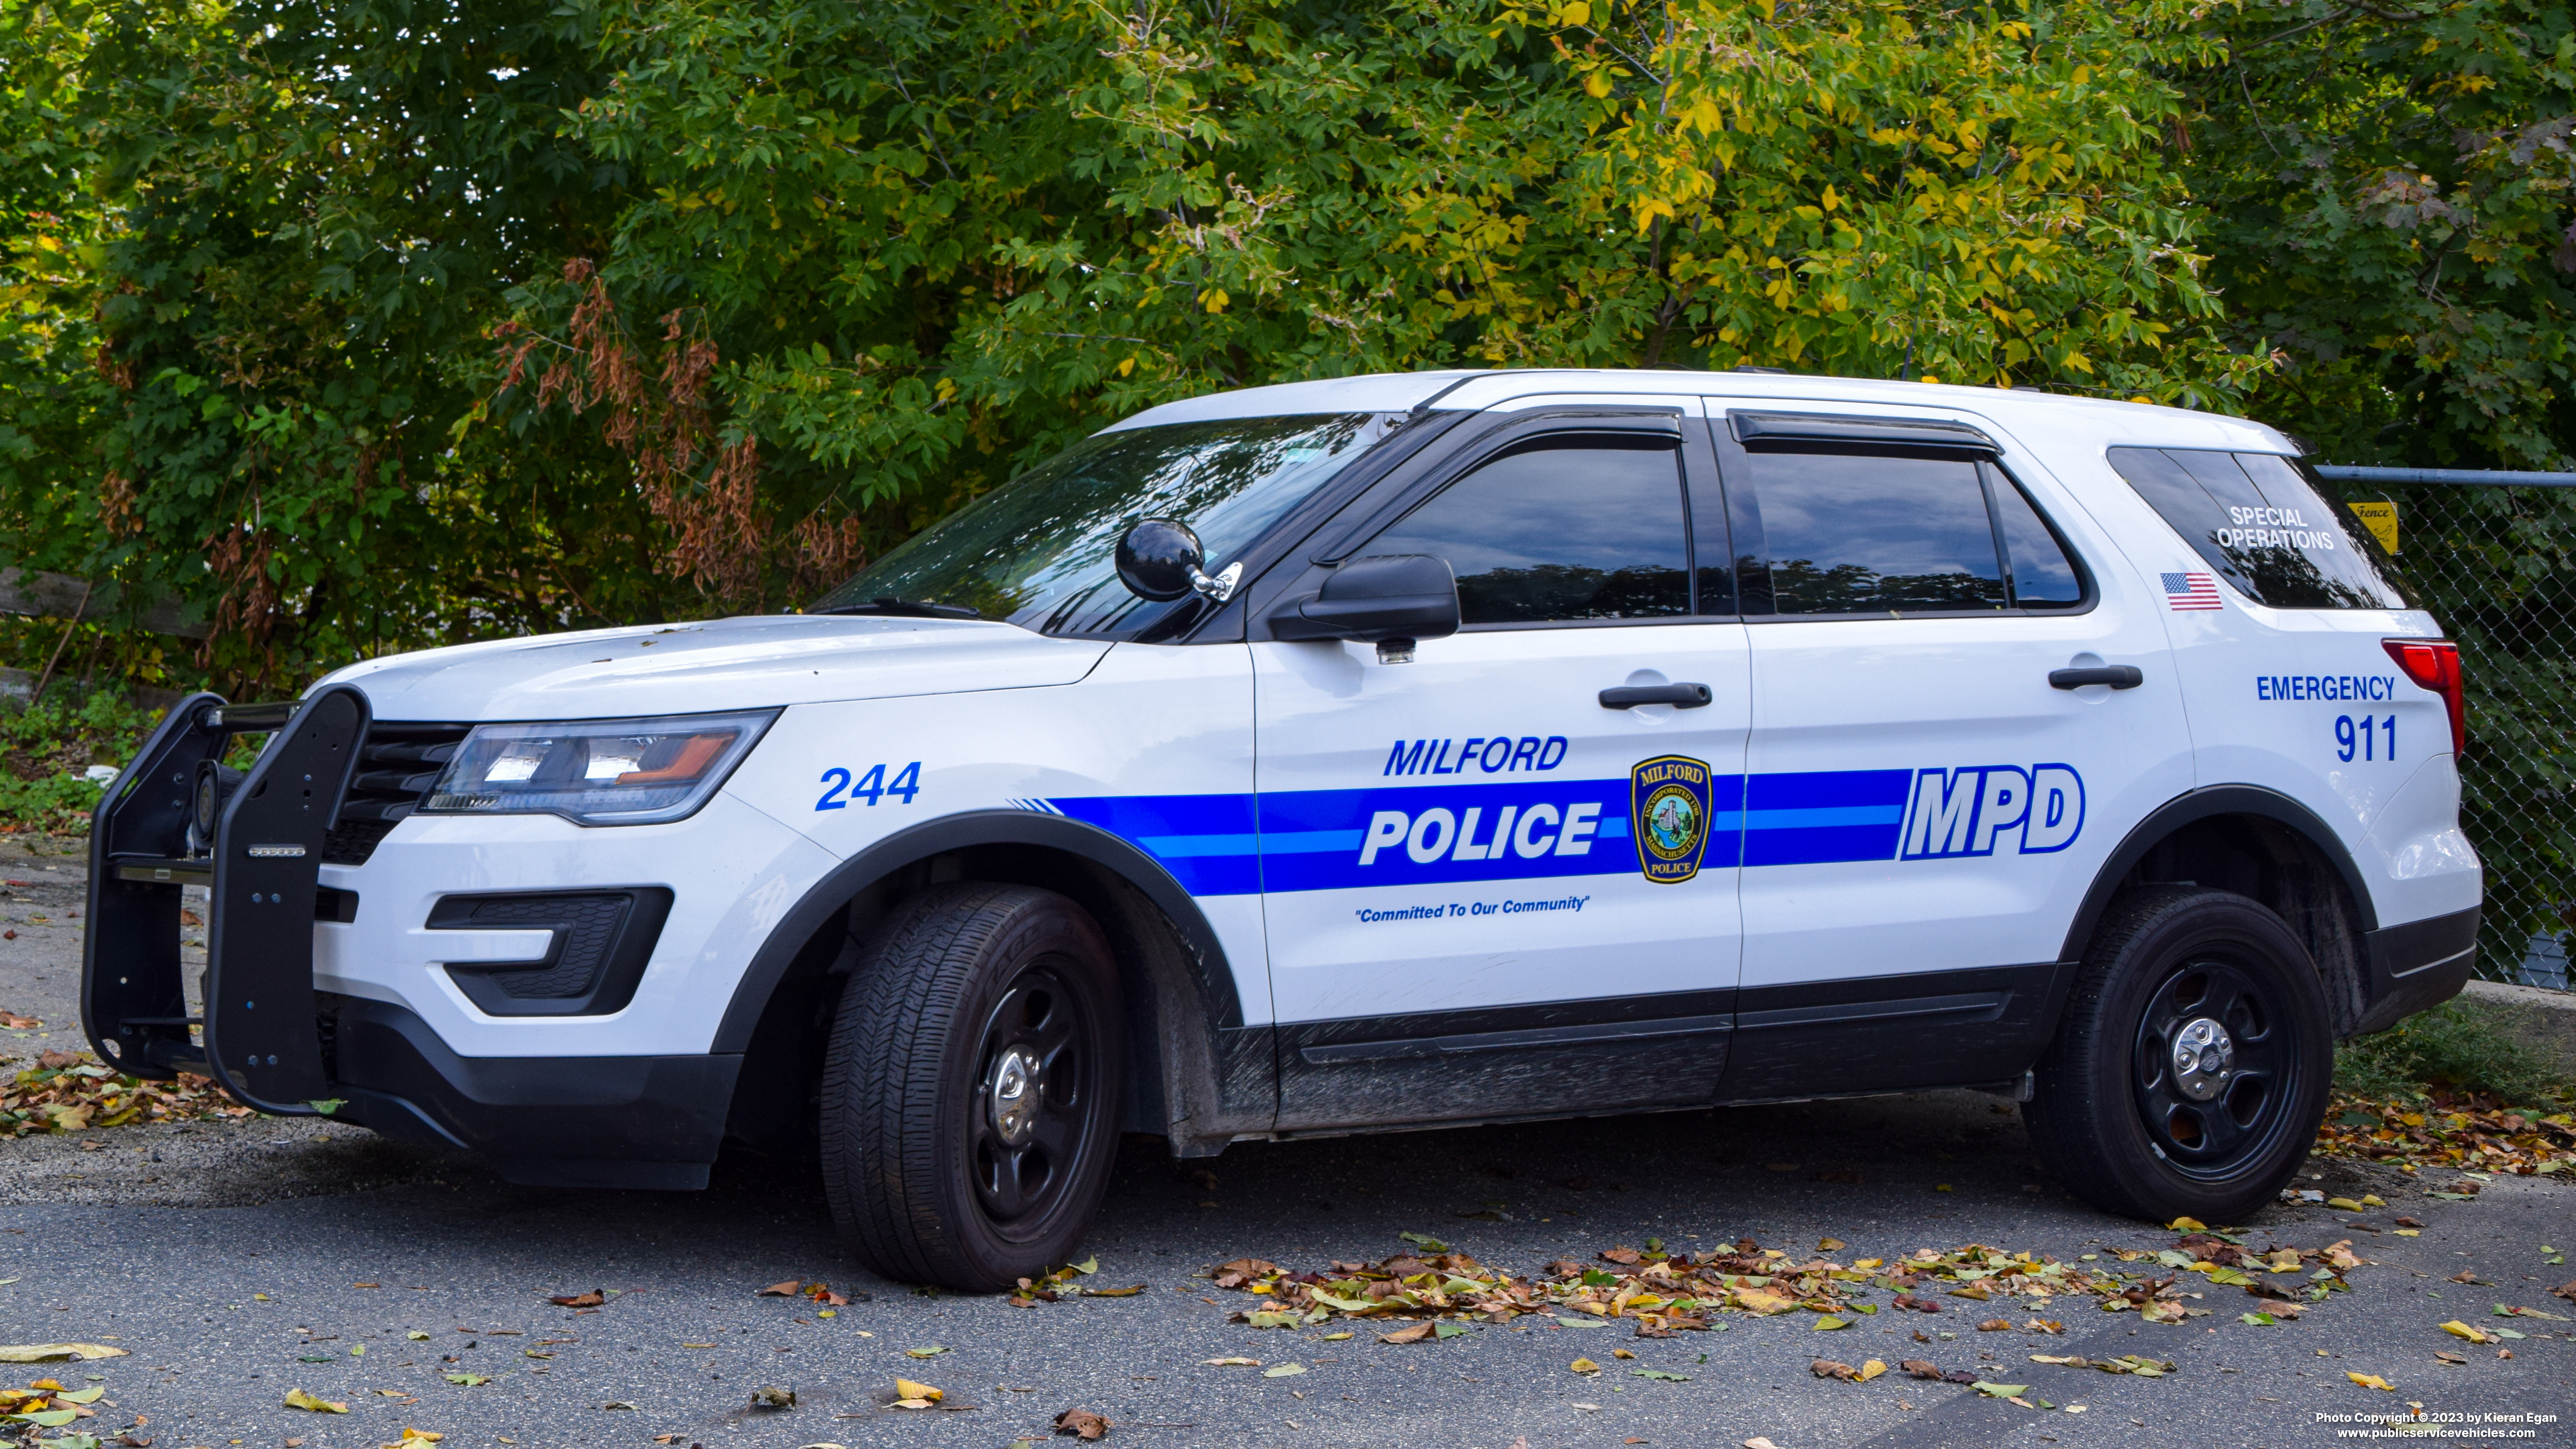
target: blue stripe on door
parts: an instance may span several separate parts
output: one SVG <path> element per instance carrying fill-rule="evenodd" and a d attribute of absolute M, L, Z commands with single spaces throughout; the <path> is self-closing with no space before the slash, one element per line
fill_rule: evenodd
<path fill-rule="evenodd" d="M 1892 859 L 1896 853 L 1913 771 L 1899 769 L 1878 771 L 1808 772 L 1752 776 L 1748 784 L 1744 860 L 1747 867 Z"/>
<path fill-rule="evenodd" d="M 1309 890 L 1620 874 L 1639 869 L 1628 817 L 1629 780 L 1624 778 L 1445 786 L 1428 785 L 1247 795 L 1064 797 L 1031 803 L 1098 826 L 1132 842 L 1159 861 L 1194 896 Z M 1713 777 L 1711 833 L 1703 869 L 1892 859 L 1896 853 L 1913 772 L 1904 769 Z M 1472 859 L 1457 858 L 1457 831 L 1468 823 L 1473 811 Z M 1389 840 L 1383 816 L 1404 816 L 1407 832 Z M 1434 810 L 1448 812 L 1447 824 L 1412 829 Z M 1569 815 L 1589 827 L 1564 840 Z M 1508 811 L 1511 829 L 1498 843 L 1494 836 Z"/>

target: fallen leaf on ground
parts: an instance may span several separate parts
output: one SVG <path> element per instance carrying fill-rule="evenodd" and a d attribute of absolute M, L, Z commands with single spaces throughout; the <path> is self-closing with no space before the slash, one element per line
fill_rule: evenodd
<path fill-rule="evenodd" d="M 797 1396 L 792 1390 L 771 1386 L 760 1386 L 752 1391 L 751 1407 L 772 1410 L 790 1408 L 797 1404 Z"/>
<path fill-rule="evenodd" d="M 2028 1386 L 1990 1382 L 1979 1380 L 1971 1386 L 1978 1391 L 1993 1397 L 2011 1399 L 2020 1397 L 2028 1393 Z"/>
<path fill-rule="evenodd" d="M 1380 1342 L 1395 1344 L 1415 1343 L 1431 1337 L 1436 1325 L 1430 1321 L 1423 1321 L 1402 1329 L 1378 1335 Z"/>
<path fill-rule="evenodd" d="M 1742 1441 L 1742 1449 L 1779 1449 L 1774 1443 L 1766 1437 L 1759 1436 Z"/>
<path fill-rule="evenodd" d="M 1873 1358 L 1864 1362 L 1857 1376 L 1856 1382 L 1867 1382 L 1887 1372 L 1887 1364 L 1882 1360 Z"/>
<path fill-rule="evenodd" d="M 909 1401 L 917 1400 L 926 1404 L 938 1402 L 945 1397 L 943 1391 L 927 1384 L 898 1377 L 895 1384 L 899 1399 Z"/>
<path fill-rule="evenodd" d="M 755 1290 L 755 1296 L 776 1296 L 793 1297 L 798 1295 L 804 1286 L 801 1280 L 787 1280 Z"/>
<path fill-rule="evenodd" d="M 300 1388 L 288 1392 L 283 1401 L 284 1406 L 312 1412 L 322 1412 L 344 1414 L 349 1411 L 346 1402 L 324 1400 Z"/>
<path fill-rule="evenodd" d="M 1900 1361 L 1899 1367 L 1915 1378 L 1939 1381 L 1943 1376 L 1943 1371 L 1931 1362 L 1917 1359 Z"/>
<path fill-rule="evenodd" d="M 1067 1409 L 1054 1420 L 1054 1431 L 1060 1435 L 1073 1435 L 1083 1440 L 1099 1440 L 1109 1429 L 1112 1423 L 1100 1415 L 1084 1409 Z"/>
<path fill-rule="evenodd" d="M 2489 1335 L 2459 1320 L 2455 1319 L 2439 1325 L 2442 1329 L 2468 1341 L 2481 1344 L 2494 1341 Z"/>
<path fill-rule="evenodd" d="M 909 1349 L 905 1350 L 906 1355 L 918 1359 L 925 1359 L 938 1356 L 949 1351 L 944 1345 L 933 1345 L 926 1347 Z"/>
<path fill-rule="evenodd" d="M 575 1308 L 600 1306 L 606 1301 L 600 1290 L 595 1289 L 575 1295 L 552 1296 L 547 1301 L 555 1305 Z"/>
<path fill-rule="evenodd" d="M 2013 1327 L 2009 1319 L 1995 1318 L 1980 1323 L 1976 1326 L 1980 1332 L 2008 1331 Z"/>
<path fill-rule="evenodd" d="M 1286 1362 L 1264 1369 L 1264 1377 L 1275 1378 L 1302 1375 L 1309 1371 L 1302 1363 Z"/>
<path fill-rule="evenodd" d="M 1861 1371 L 1847 1363 L 1815 1357 L 1810 1364 L 1811 1373 L 1818 1378 L 1829 1378 L 1847 1381 L 1857 1381 Z"/>
<path fill-rule="evenodd" d="M 2393 1392 L 2395 1388 L 2393 1384 L 2376 1375 L 2347 1371 L 2347 1378 L 2357 1385 Z"/>
<path fill-rule="evenodd" d="M 1665 1371 L 1640 1368 L 1631 1371 L 1633 1376 L 1654 1380 L 1673 1382 L 1690 1382 L 1689 1376 Z"/>
<path fill-rule="evenodd" d="M 57 1343 L 45 1344 L 0 1346 L 0 1362 L 28 1363 L 59 1359 L 91 1360 L 126 1355 L 128 1350 L 112 1346 L 90 1343 Z"/>
<path fill-rule="evenodd" d="M 383 1449 L 415 1449 L 419 1446 L 438 1443 L 444 1439 L 445 1434 L 420 1430 L 407 1426 L 403 1429 L 401 1439 L 396 1443 L 383 1446 Z"/>
<path fill-rule="evenodd" d="M 1262 1361 L 1246 1357 L 1221 1357 L 1200 1361 L 1207 1366 L 1232 1366 L 1261 1367 Z"/>
<path fill-rule="evenodd" d="M 1601 1370 L 1601 1365 L 1587 1357 L 1577 1357 L 1569 1366 L 1571 1371 L 1580 1374 L 1598 1374 Z"/>
<path fill-rule="evenodd" d="M 442 1374 L 445 1381 L 463 1386 L 478 1386 L 489 1382 L 489 1376 L 461 1372 Z"/>
<path fill-rule="evenodd" d="M 2444 1091 L 2418 1101 L 2380 1101 L 2338 1096 L 2319 1128 L 2315 1148 L 2318 1154 L 2370 1160 L 2405 1168 L 2446 1167 L 2538 1176 L 2576 1168 L 2576 1124 L 2567 1112 L 2533 1115 L 2490 1104 L 2477 1097 Z M 2446 1196 L 2459 1201 L 2473 1194 L 2476 1184 L 2463 1182 Z M 2365 1196 L 2356 1207 L 2380 1206 Z M 2398 1226 L 2419 1228 L 2423 1225 L 2401 1219 Z"/>

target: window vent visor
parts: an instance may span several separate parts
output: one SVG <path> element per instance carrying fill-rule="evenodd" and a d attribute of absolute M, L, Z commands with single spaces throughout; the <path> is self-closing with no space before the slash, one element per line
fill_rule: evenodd
<path fill-rule="evenodd" d="M 1975 427 L 1953 421 L 1883 417 L 1729 411 L 1726 417 L 1734 439 L 1745 446 L 1834 444 L 1873 447 L 1931 448 L 1987 454 L 2000 452 L 1993 439 Z"/>

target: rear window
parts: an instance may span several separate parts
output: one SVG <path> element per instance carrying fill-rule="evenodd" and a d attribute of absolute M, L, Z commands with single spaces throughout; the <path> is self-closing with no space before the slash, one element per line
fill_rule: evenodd
<path fill-rule="evenodd" d="M 2416 607 L 2376 544 L 2327 493 L 2303 463 L 2280 455 L 2189 449 L 2112 448 L 2107 455 L 2112 466 L 2186 539 L 2211 568 L 2247 597 L 2270 607 L 2309 609 L 2400 609 Z"/>

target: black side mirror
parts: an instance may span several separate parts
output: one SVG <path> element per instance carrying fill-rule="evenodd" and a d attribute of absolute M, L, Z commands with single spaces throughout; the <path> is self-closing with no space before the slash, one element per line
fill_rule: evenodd
<path fill-rule="evenodd" d="M 1454 575 L 1448 561 L 1435 555 L 1414 554 L 1362 557 L 1343 563 L 1326 579 L 1318 593 L 1296 601 L 1270 616 L 1273 636 L 1283 640 L 1351 639 L 1381 642 L 1446 637 L 1460 629 L 1461 615 Z"/>
<path fill-rule="evenodd" d="M 1115 553 L 1116 573 L 1129 591 L 1149 601 L 1168 602 L 1199 592 L 1221 604 L 1229 599 L 1241 576 L 1239 562 L 1213 577 L 1204 572 L 1204 547 L 1194 531 L 1173 519 L 1145 519 L 1132 526 L 1122 538 Z"/>

